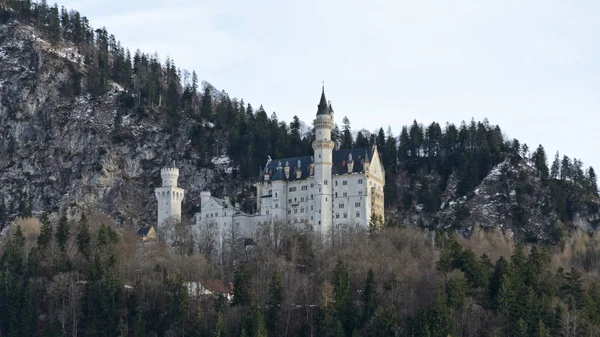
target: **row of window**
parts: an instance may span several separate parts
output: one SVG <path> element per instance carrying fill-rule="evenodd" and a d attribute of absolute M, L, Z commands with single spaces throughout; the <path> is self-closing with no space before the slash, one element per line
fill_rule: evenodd
<path fill-rule="evenodd" d="M 297 191 L 297 187 L 295 186 L 291 187 L 289 187 L 289 192 L 295 192 Z M 302 185 L 301 188 L 302 191 L 306 191 L 308 190 L 308 186 L 306 185 Z M 314 186 L 314 184 L 311 184 L 311 188 L 315 187 Z"/>
<path fill-rule="evenodd" d="M 343 180 L 342 183 L 343 186 L 346 186 L 348 182 L 346 181 L 348 180 Z M 363 179 L 358 179 L 358 184 L 363 184 Z M 335 186 L 338 186 L 338 181 L 335 181 Z"/>
<path fill-rule="evenodd" d="M 348 214 L 345 212 L 344 211 L 343 216 L 344 219 L 348 218 Z M 340 218 L 340 214 L 338 213 L 336 213 L 335 216 L 336 219 L 339 219 Z M 359 213 L 357 210 L 356 215 L 357 218 L 360 217 L 360 211 Z"/>
<path fill-rule="evenodd" d="M 212 213 L 208 214 L 210 213 L 205 214 L 205 218 L 219 217 L 218 212 L 214 212 L 216 213 Z M 227 216 L 227 212 L 225 212 L 224 211 L 223 216 Z"/>

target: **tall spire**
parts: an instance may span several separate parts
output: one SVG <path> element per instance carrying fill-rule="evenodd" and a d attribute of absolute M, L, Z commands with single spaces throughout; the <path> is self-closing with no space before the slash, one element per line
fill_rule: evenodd
<path fill-rule="evenodd" d="M 322 93 L 318 107 L 317 115 L 330 114 L 330 110 L 328 102 L 325 96 L 324 89 L 324 84 L 322 88 Z"/>

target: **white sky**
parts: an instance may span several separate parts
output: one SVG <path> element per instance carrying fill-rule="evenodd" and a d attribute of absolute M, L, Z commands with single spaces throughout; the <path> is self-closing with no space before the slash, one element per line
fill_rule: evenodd
<path fill-rule="evenodd" d="M 413 119 L 426 125 L 434 121 L 441 123 L 488 119 L 493 124 L 499 124 L 506 135 L 517 138 L 532 149 L 543 143 L 550 162 L 556 151 L 580 159 L 600 172 L 600 52 L 600 1 L 530 0 L 483 1 L 477 0 L 434 1 L 430 0 L 344 1 L 310 0 L 237 1 L 157 0 L 76 0 L 61 3 L 68 8 L 76 9 L 88 17 L 95 28 L 104 26 L 132 51 L 158 52 L 163 61 L 169 55 L 181 69 L 196 70 L 200 78 L 257 107 L 262 104 L 269 114 L 275 110 L 279 118 L 289 122 L 294 114 L 310 124 L 316 111 L 320 93 L 321 81 L 325 81 L 327 98 L 332 101 L 339 125 L 343 116 L 348 116 L 355 130 L 363 128 L 370 130 L 390 126 L 397 135 L 402 125 L 412 123 Z"/>

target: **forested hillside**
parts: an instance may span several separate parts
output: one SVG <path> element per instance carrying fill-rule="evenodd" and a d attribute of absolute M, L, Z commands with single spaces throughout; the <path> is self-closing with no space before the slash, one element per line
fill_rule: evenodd
<path fill-rule="evenodd" d="M 104 29 L 93 29 L 84 15 L 58 7 L 13 0 L 5 2 L 1 16 L 0 47 L 3 64 L 0 69 L 3 99 L 0 105 L 0 117 L 5 127 L 0 145 L 0 179 L 3 183 L 0 201 L 0 219 L 3 223 L 18 215 L 27 216 L 45 211 L 59 212 L 68 209 L 72 212 L 99 210 L 114 217 L 124 226 L 137 227 L 140 223 L 154 221 L 152 188 L 158 183 L 158 170 L 168 160 L 178 160 L 182 173 L 181 184 L 189 191 L 183 209 L 189 217 L 197 210 L 199 190 L 210 189 L 217 195 L 227 193 L 250 212 L 254 206 L 252 183 L 267 157 L 288 157 L 311 153 L 312 129 L 296 117 L 289 125 L 261 107 L 256 108 L 205 83 L 201 89 L 197 74 L 180 70 L 169 57 L 162 63 L 158 56 L 129 51 Z M 409 126 L 397 126 L 398 134 L 382 128 L 373 132 L 352 128 L 349 120 L 345 118 L 333 132 L 340 148 L 374 145 L 378 147 L 386 172 L 386 206 L 389 221 L 430 228 L 454 228 L 469 231 L 474 225 L 510 227 L 521 237 L 533 240 L 555 240 L 574 225 L 592 231 L 600 219 L 597 180 L 593 167 L 585 168 L 580 160 L 557 156 L 550 167 L 543 147 L 531 148 L 515 140 L 505 139 L 499 126 L 473 121 L 459 125 L 433 123 L 427 126 L 415 122 Z M 215 166 L 213 158 L 227 155 L 228 171 Z M 307 111 L 306 119 L 314 113 Z"/>
<path fill-rule="evenodd" d="M 333 134 L 340 147 L 377 145 L 386 171 L 386 227 L 343 237 L 334 246 L 324 245 L 310 234 L 280 223 L 281 241 L 277 246 L 263 232 L 251 248 L 243 242 L 227 242 L 227 255 L 222 264 L 211 264 L 194 245 L 172 251 L 156 243 L 142 243 L 134 233 L 139 226 L 156 221 L 156 205 L 152 190 L 160 182 L 159 169 L 169 160 L 176 160 L 181 171 L 180 184 L 187 190 L 183 209 L 189 218 L 198 208 L 199 191 L 206 189 L 233 197 L 247 210 L 254 208 L 251 185 L 268 155 L 275 158 L 311 153 L 312 133 L 309 120 L 282 121 L 261 106 L 257 108 L 206 83 L 201 84 L 197 74 L 178 69 L 172 59 L 127 50 L 105 28 L 94 29 L 81 13 L 27 0 L 0 0 L 0 223 L 4 228 L 0 251 L 0 336 L 421 336 L 600 336 L 599 236 L 595 231 L 600 221 L 600 208 L 596 173 L 579 160 L 545 153 L 543 146 L 532 147 L 504 137 L 499 126 L 484 122 L 399 126 L 369 132 L 344 119 Z M 185 283 L 218 279 L 234 285 L 232 304 L 222 298 L 189 293 Z M 303 118 L 310 119 L 315 111 L 307 111 Z"/>

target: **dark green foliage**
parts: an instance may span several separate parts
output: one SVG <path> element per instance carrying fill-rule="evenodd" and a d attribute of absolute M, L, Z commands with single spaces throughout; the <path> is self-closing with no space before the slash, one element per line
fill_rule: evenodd
<path fill-rule="evenodd" d="M 343 119 L 343 126 L 341 140 L 340 148 L 344 149 L 351 148 L 353 147 L 354 143 L 349 119 L 345 116 Z"/>
<path fill-rule="evenodd" d="M 373 269 L 369 269 L 366 280 L 365 281 L 365 285 L 363 291 L 363 311 L 362 316 L 363 322 L 367 322 L 375 312 L 377 305 L 375 289 L 375 285 L 374 274 L 372 270 Z"/>
<path fill-rule="evenodd" d="M 65 213 L 63 213 L 57 225 L 57 229 L 55 235 L 56 240 L 57 244 L 61 251 L 64 251 L 65 249 L 70 236 L 70 224 L 67 218 Z"/>
<path fill-rule="evenodd" d="M 53 227 L 52 223 L 49 218 L 48 212 L 44 212 L 41 217 L 40 220 L 41 225 L 40 230 L 40 234 L 37 241 L 39 246 L 43 249 L 44 248 L 51 242 L 53 235 Z"/>
<path fill-rule="evenodd" d="M 334 289 L 334 298 L 337 316 L 342 326 L 346 336 L 351 336 L 352 333 L 356 326 L 357 318 L 357 312 L 353 302 L 350 286 L 350 281 L 346 265 L 340 260 L 338 260 L 334 273 L 334 279 L 333 283 Z"/>
<path fill-rule="evenodd" d="M 271 336 L 277 336 L 278 322 L 280 318 L 280 313 L 281 307 L 283 300 L 283 288 L 281 283 L 281 279 L 277 271 L 274 271 L 271 280 L 269 287 L 268 305 L 267 314 L 267 327 L 269 332 Z"/>
<path fill-rule="evenodd" d="M 233 305 L 238 305 L 243 306 L 251 304 L 252 295 L 250 290 L 251 282 L 251 275 L 249 267 L 246 262 L 241 262 L 237 268 L 235 274 L 235 281 Z"/>
<path fill-rule="evenodd" d="M 91 236 L 87 220 L 84 213 L 79 221 L 77 237 L 76 236 L 77 245 L 79 252 L 87 259 L 89 259 L 91 252 Z"/>

